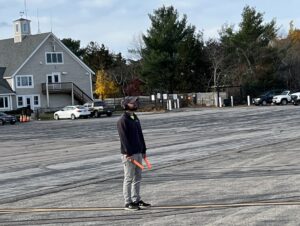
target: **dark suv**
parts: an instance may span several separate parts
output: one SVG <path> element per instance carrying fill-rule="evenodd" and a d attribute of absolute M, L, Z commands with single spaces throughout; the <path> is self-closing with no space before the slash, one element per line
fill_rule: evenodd
<path fill-rule="evenodd" d="M 9 115 L 5 113 L 1 112 L 0 113 L 0 125 L 4 125 L 5 123 L 9 123 L 13 125 L 14 124 L 15 124 L 17 120 L 15 116 Z"/>
<path fill-rule="evenodd" d="M 272 102 L 273 96 L 281 94 L 284 91 L 281 89 L 277 89 L 273 90 L 267 91 L 259 96 L 260 97 L 254 98 L 252 99 L 252 103 L 256 105 L 261 105 L 266 106 L 264 105 L 271 104 Z"/>

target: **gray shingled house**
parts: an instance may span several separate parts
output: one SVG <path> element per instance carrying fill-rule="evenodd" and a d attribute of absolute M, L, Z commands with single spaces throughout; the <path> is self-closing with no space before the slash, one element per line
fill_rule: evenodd
<path fill-rule="evenodd" d="M 14 28 L 14 38 L 2 40 L 0 40 L 0 111 L 14 110 L 18 108 L 30 106 L 31 109 L 44 108 L 52 109 L 62 107 L 67 105 L 82 104 L 92 100 L 93 95 L 92 86 L 92 77 L 94 72 L 75 55 L 51 32 L 47 33 L 32 35 L 30 30 L 30 20 L 21 18 L 13 22 Z"/>

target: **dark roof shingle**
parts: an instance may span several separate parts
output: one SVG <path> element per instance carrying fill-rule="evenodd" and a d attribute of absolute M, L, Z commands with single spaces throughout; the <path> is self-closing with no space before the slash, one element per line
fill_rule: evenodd
<path fill-rule="evenodd" d="M 14 43 L 14 39 L 13 38 L 9 39 L 0 40 L 0 67 L 5 67 L 6 69 L 3 75 L 3 77 L 9 77 L 15 73 L 16 71 L 33 52 L 38 46 L 50 33 L 41 33 L 43 34 L 32 35 L 26 36 L 22 42 L 18 43 Z"/>
<path fill-rule="evenodd" d="M 0 67 L 0 94 L 3 94 L 14 93 L 13 91 L 6 80 L 4 78 L 3 80 L 3 75 L 5 72 L 6 68 L 2 67 Z"/>

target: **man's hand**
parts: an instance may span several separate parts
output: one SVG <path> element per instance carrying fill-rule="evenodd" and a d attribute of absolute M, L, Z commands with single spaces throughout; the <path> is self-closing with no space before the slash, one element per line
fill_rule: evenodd
<path fill-rule="evenodd" d="M 127 160 L 132 161 L 133 159 L 133 157 L 132 156 L 128 156 L 127 154 L 126 158 Z"/>

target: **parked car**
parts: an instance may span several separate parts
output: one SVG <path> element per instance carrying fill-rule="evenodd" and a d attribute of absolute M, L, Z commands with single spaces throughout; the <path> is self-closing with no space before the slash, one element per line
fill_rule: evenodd
<path fill-rule="evenodd" d="M 17 120 L 15 116 L 6 114 L 7 113 L 0 112 L 0 125 L 4 125 L 5 123 L 9 123 L 13 125 L 14 124 L 18 121 Z"/>
<path fill-rule="evenodd" d="M 54 115 L 54 119 L 56 120 L 63 119 L 67 119 L 69 118 L 73 120 L 81 117 L 85 117 L 86 118 L 90 116 L 90 111 L 85 108 L 86 107 L 79 105 L 75 105 L 77 106 L 67 106 L 60 110 L 55 112 Z"/>
<path fill-rule="evenodd" d="M 297 93 L 292 93 L 291 96 L 291 102 L 295 105 L 296 105 L 300 104 L 300 92 L 295 92 Z"/>
<path fill-rule="evenodd" d="M 83 106 L 87 108 L 91 113 L 91 116 L 98 117 L 100 117 L 102 115 L 107 115 L 108 117 L 112 116 L 114 110 L 115 109 L 107 105 L 105 101 L 96 100 L 93 102 L 85 103 Z"/>
<path fill-rule="evenodd" d="M 281 94 L 284 91 L 280 89 L 276 89 L 274 90 L 267 91 L 259 96 L 260 97 L 254 98 L 252 99 L 252 103 L 256 105 L 261 105 L 266 106 L 264 105 L 271 104 L 272 102 L 273 96 Z"/>
<path fill-rule="evenodd" d="M 290 101 L 291 103 L 291 92 L 288 90 L 283 91 L 280 95 L 273 96 L 272 102 L 275 104 L 280 104 L 285 105 L 289 103 Z"/>

